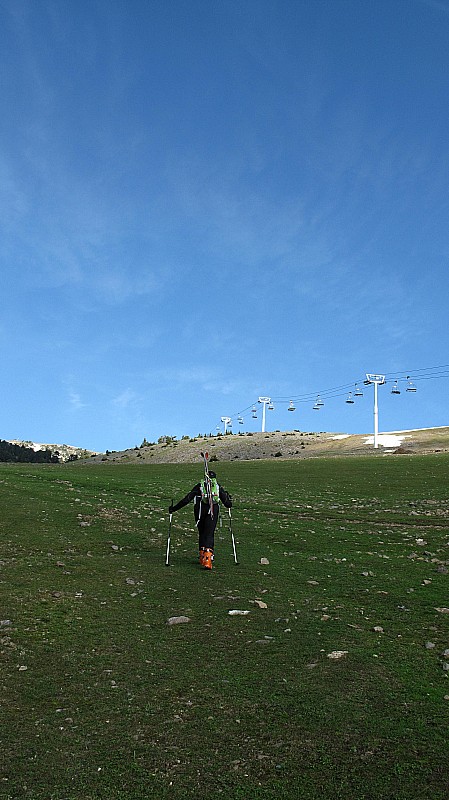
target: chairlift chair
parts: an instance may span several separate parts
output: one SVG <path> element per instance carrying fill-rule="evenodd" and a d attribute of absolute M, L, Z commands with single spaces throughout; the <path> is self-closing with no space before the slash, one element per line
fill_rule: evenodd
<path fill-rule="evenodd" d="M 274 410 L 274 406 L 272 402 L 271 401 L 268 405 L 268 410 Z"/>
<path fill-rule="evenodd" d="M 356 383 L 354 395 L 356 397 L 362 397 L 363 395 L 363 391 Z"/>
<path fill-rule="evenodd" d="M 407 376 L 408 384 L 407 388 L 406 389 L 407 392 L 415 392 L 417 391 L 416 387 L 413 383 L 410 378 L 410 376 Z"/>
<path fill-rule="evenodd" d="M 243 421 L 244 422 L 242 417 L 240 415 L 238 418 L 238 423 L 241 425 L 243 425 Z"/>
<path fill-rule="evenodd" d="M 324 406 L 324 402 L 321 398 L 319 394 L 318 393 L 316 400 L 315 406 L 318 408 L 322 407 Z"/>
<path fill-rule="evenodd" d="M 396 394 L 397 395 L 401 393 L 399 388 L 398 386 L 398 382 L 397 379 L 393 385 L 391 392 L 392 394 Z"/>
<path fill-rule="evenodd" d="M 293 402 L 291 399 L 290 404 L 288 408 L 288 411 L 292 411 L 292 412 L 296 410 Z"/>
<path fill-rule="evenodd" d="M 346 400 L 346 403 L 350 404 L 354 404 L 355 401 L 354 401 L 353 397 L 352 392 L 349 392 L 348 396 Z"/>

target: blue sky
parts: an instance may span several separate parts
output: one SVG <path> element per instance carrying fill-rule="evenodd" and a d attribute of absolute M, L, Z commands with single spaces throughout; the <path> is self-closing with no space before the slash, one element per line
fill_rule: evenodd
<path fill-rule="evenodd" d="M 364 432 L 372 431 L 372 387 L 353 405 L 345 403 L 348 389 L 368 372 L 387 373 L 391 379 L 415 374 L 418 392 L 393 396 L 388 385 L 379 389 L 381 431 L 448 424 L 448 371 L 424 371 L 448 363 L 449 159 L 449 3 L 445 0 L 125 0 L 0 0 L 0 266 L 2 297 L 0 348 L 3 378 L 0 438 L 67 443 L 98 450 L 126 448 L 165 434 L 181 436 L 213 431 L 223 415 L 235 416 L 262 395 L 276 400 L 268 428 Z M 306 396 L 344 386 L 317 414 Z M 245 411 L 245 430 L 259 430 L 260 422 Z M 294 415 L 286 412 L 291 397 L 298 398 Z"/>

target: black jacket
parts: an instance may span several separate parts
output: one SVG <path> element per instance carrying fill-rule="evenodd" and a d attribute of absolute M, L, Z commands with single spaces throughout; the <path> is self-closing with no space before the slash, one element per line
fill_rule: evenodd
<path fill-rule="evenodd" d="M 208 507 L 208 502 L 201 499 L 202 494 L 201 489 L 201 485 L 199 482 L 185 497 L 172 507 L 172 512 L 174 512 L 189 504 L 193 500 L 195 500 L 195 508 L 200 507 L 200 499 L 202 505 Z M 220 500 L 226 508 L 232 508 L 232 501 L 231 497 L 223 487 L 219 485 L 219 496 Z M 214 503 L 214 508 L 218 507 L 218 503 Z"/>

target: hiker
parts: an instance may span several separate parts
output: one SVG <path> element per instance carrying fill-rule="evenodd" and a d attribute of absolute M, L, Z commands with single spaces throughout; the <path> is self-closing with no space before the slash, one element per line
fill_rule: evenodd
<path fill-rule="evenodd" d="M 232 508 L 232 498 L 224 488 L 218 484 L 215 472 L 211 471 L 209 473 L 213 505 L 213 517 L 211 512 L 207 490 L 206 477 L 199 483 L 181 500 L 175 505 L 170 505 L 168 513 L 172 514 L 194 500 L 194 514 L 199 536 L 199 560 L 201 567 L 211 570 L 214 556 L 214 534 L 219 515 L 219 500 L 227 508 Z"/>

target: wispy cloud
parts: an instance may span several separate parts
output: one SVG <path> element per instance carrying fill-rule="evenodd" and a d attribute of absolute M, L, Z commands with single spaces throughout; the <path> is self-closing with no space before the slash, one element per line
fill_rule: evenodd
<path fill-rule="evenodd" d="M 126 409 L 135 404 L 140 399 L 138 394 L 131 388 L 127 388 L 118 395 L 112 399 L 112 405 L 119 409 Z"/>
<path fill-rule="evenodd" d="M 78 411 L 82 409 L 87 407 L 87 404 L 82 401 L 81 395 L 77 392 L 73 390 L 69 390 L 68 393 L 69 404 L 72 411 Z"/>
<path fill-rule="evenodd" d="M 148 237 L 144 227 L 134 227 L 134 241 L 130 240 L 130 231 L 136 223 L 130 223 L 130 213 L 124 214 L 94 181 L 87 187 L 62 163 L 28 165 L 27 190 L 19 177 L 17 161 L 4 157 L 0 163 L 0 208 L 3 230 L 0 254 L 16 265 L 15 283 L 39 290 L 69 290 L 72 301 L 92 310 L 102 306 L 119 306 L 135 298 L 158 295 L 167 286 L 173 271 L 169 264 L 163 262 Z M 37 202 L 32 184 L 39 188 L 40 201 Z"/>
<path fill-rule="evenodd" d="M 449 17 L 449 5 L 441 0 L 415 0 L 421 5 L 426 6 Z"/>
<path fill-rule="evenodd" d="M 236 169 L 226 174 L 226 166 L 212 167 L 196 160 L 178 164 L 178 170 L 169 175 L 178 222 L 184 220 L 187 225 L 192 226 L 204 247 L 216 254 L 227 253 L 228 263 L 247 264 L 250 268 L 274 260 L 279 261 L 291 253 L 293 243 L 304 228 L 305 222 L 303 202 L 300 197 L 276 202 L 264 193 L 250 188 Z"/>
<path fill-rule="evenodd" d="M 429 181 L 429 158 L 424 142 L 410 138 L 405 142 L 401 132 L 379 120 L 375 124 L 354 105 L 336 109 L 331 123 L 315 112 L 311 117 L 304 157 L 306 165 L 296 190 L 282 191 L 285 173 L 279 174 L 279 187 L 271 178 L 268 152 L 258 169 L 268 177 L 264 180 L 255 172 L 248 171 L 244 152 L 240 161 L 234 156 L 231 165 L 223 158 L 212 164 L 194 157 L 181 160 L 166 178 L 171 186 L 177 222 L 183 221 L 202 243 L 203 252 L 221 264 L 221 254 L 227 253 L 222 272 L 245 279 L 245 270 L 275 270 L 278 282 L 285 275 L 303 275 L 309 280 L 312 271 L 330 265 L 339 270 L 338 262 L 344 262 L 347 274 L 348 254 L 357 259 L 356 250 L 376 241 L 392 218 L 405 215 L 419 184 L 421 192 L 427 191 L 422 184 Z M 290 157 L 287 148 L 284 157 Z"/>

